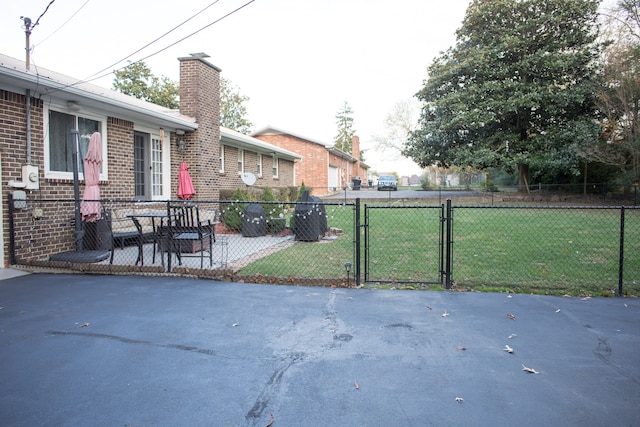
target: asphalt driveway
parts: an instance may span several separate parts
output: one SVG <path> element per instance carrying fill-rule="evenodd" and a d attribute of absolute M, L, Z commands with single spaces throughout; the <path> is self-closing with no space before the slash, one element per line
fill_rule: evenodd
<path fill-rule="evenodd" d="M 640 425 L 640 301 L 636 299 L 574 298 L 521 295 L 296 287 L 224 283 L 186 278 L 34 274 L 0 281 L 0 425 L 7 426 L 419 426 L 511 425 L 516 426 L 564 425 L 625 426 Z"/>

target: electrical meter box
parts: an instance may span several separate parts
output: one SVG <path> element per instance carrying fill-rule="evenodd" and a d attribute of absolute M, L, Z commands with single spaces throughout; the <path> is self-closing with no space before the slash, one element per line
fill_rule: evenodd
<path fill-rule="evenodd" d="M 23 165 L 22 168 L 22 181 L 25 185 L 24 189 L 32 190 L 39 189 L 39 172 L 37 166 L 29 165 Z"/>

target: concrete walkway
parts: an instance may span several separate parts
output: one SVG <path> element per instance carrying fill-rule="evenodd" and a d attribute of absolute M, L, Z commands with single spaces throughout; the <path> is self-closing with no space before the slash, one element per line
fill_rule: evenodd
<path fill-rule="evenodd" d="M 572 298 L 498 294 L 340 289 L 255 285 L 166 277 L 147 277 L 32 274 L 0 281 L 0 424 L 6 426 L 468 426 L 472 425 L 503 426 L 630 426 L 640 424 L 640 299 Z"/>

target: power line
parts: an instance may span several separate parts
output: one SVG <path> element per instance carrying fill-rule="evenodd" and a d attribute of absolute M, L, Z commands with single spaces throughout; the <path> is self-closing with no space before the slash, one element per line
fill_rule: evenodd
<path fill-rule="evenodd" d="M 50 2 L 45 9 L 45 11 L 40 15 L 36 21 L 29 29 L 30 30 L 31 30 L 36 27 L 39 23 L 40 19 L 45 15 L 49 8 L 55 1 L 56 0 L 51 0 Z"/>
<path fill-rule="evenodd" d="M 148 43 L 134 52 L 128 55 L 124 58 L 93 74 L 89 76 L 84 80 L 89 81 L 95 76 L 108 70 L 131 57 L 137 53 L 145 49 L 163 38 L 182 26 L 202 13 L 206 10 L 220 1 L 221 0 L 215 0 L 207 6 L 181 23 L 169 30 L 159 37 Z M 100 76 L 99 78 L 104 76 Z"/>
<path fill-rule="evenodd" d="M 84 4 L 78 9 L 61 25 L 55 30 L 36 45 L 34 45 L 34 48 L 39 45 L 43 43 L 56 33 L 58 31 L 61 29 L 72 19 L 85 7 L 90 0 L 86 0 Z"/>
<path fill-rule="evenodd" d="M 179 43 L 210 27 L 215 24 L 223 20 L 239 11 L 255 1 L 256 0 L 251 0 L 246 3 L 203 27 L 159 50 L 127 65 L 98 76 L 95 75 L 107 70 L 104 69 L 92 75 L 85 79 L 72 83 L 46 93 L 49 94 L 54 93 L 79 84 L 86 83 L 103 78 L 130 65 L 143 61 L 162 52 L 167 49 L 174 46 Z M 148 44 L 147 46 L 151 45 L 164 36 L 164 35 Z M 130 57 L 144 48 L 141 48 L 126 58 Z M 174 30 L 172 29 L 167 34 Z M 121 59 L 118 63 L 123 61 Z M 218 0 L 212 4 L 215 4 Z M 191 19 L 190 17 L 187 21 Z"/>

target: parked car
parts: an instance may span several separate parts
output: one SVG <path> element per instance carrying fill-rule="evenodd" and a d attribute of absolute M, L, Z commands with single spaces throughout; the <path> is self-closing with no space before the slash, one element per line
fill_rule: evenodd
<path fill-rule="evenodd" d="M 378 179 L 378 191 L 383 190 L 392 190 L 397 191 L 397 182 L 395 177 L 393 176 L 380 176 Z"/>

